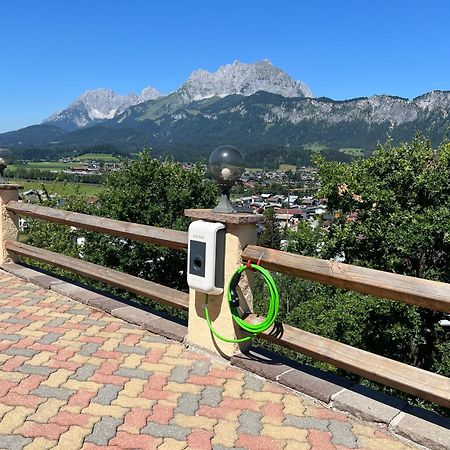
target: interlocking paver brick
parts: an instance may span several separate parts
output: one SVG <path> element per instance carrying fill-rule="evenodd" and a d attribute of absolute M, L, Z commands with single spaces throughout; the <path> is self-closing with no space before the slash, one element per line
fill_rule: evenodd
<path fill-rule="evenodd" d="M 106 446 L 111 439 L 116 435 L 116 430 L 118 426 L 122 424 L 123 420 L 119 418 L 110 417 L 106 415 L 107 416 L 102 417 L 100 421 L 95 424 L 92 433 L 85 438 L 85 442 L 100 445 Z"/>
<path fill-rule="evenodd" d="M 179 344 L 136 327 L 108 314 L 70 300 L 58 294 L 0 273 L 0 420 L 0 448 L 113 450 L 155 448 L 159 450 L 179 450 L 188 448 L 224 450 L 235 449 L 305 450 L 357 448 L 364 446 L 370 449 L 400 450 L 406 448 L 405 444 L 371 426 L 362 424 L 261 378 L 188 350 Z M 81 292 L 91 295 L 89 291 L 77 288 Z M 114 300 L 115 309 L 122 305 Z"/>

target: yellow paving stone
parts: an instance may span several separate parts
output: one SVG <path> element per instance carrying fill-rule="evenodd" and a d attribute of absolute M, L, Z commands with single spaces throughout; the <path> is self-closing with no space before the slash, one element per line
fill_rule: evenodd
<path fill-rule="evenodd" d="M 48 400 L 40 405 L 39 406 L 36 412 L 28 417 L 28 420 L 41 423 L 48 423 L 52 417 L 56 416 L 61 407 L 66 404 L 66 401 L 53 398 L 49 398 Z"/>
<path fill-rule="evenodd" d="M 358 442 L 363 448 L 371 450 L 381 450 L 379 449 L 388 450 L 406 450 L 414 448 L 406 445 L 401 442 L 396 440 L 385 438 L 371 438 L 364 436 L 360 436 Z"/>
<path fill-rule="evenodd" d="M 77 341 L 71 340 L 67 340 L 64 335 L 59 339 L 58 338 L 57 345 L 58 345 L 65 348 L 69 348 L 74 350 L 78 350 L 86 344 L 86 342 Z"/>
<path fill-rule="evenodd" d="M 117 405 L 104 405 L 92 403 L 90 405 L 82 410 L 82 414 L 89 414 L 100 417 L 106 416 L 110 416 L 116 418 L 120 418 L 124 416 L 129 410 L 129 408 L 125 408 Z"/>
<path fill-rule="evenodd" d="M 54 353 L 46 351 L 41 351 L 33 356 L 27 363 L 28 364 L 32 365 L 39 366 L 43 365 L 48 362 L 51 357 L 54 356 Z"/>
<path fill-rule="evenodd" d="M 183 352 L 183 347 L 177 344 L 170 344 L 167 349 L 165 354 L 168 356 L 175 357 L 180 356 Z"/>
<path fill-rule="evenodd" d="M 17 333 L 25 337 L 34 337 L 39 339 L 46 335 L 47 334 L 46 332 L 31 330 L 26 329 L 28 328 L 24 328 Z"/>
<path fill-rule="evenodd" d="M 301 399 L 298 397 L 294 395 L 285 395 L 282 400 L 282 402 L 284 405 L 284 409 L 283 411 L 285 415 L 293 415 L 300 416 L 304 414 L 306 408 L 305 407 Z"/>
<path fill-rule="evenodd" d="M 63 386 L 69 389 L 76 391 L 83 389 L 93 392 L 97 392 L 103 385 L 95 382 L 89 381 L 79 381 L 74 379 L 70 379 L 66 381 Z"/>
<path fill-rule="evenodd" d="M 287 441 L 286 445 L 283 450 L 310 450 L 311 448 L 311 446 L 306 442 L 303 443 L 294 441 Z"/>
<path fill-rule="evenodd" d="M 307 436 L 308 432 L 305 428 L 305 430 L 290 426 L 281 425 L 277 426 L 269 424 L 265 424 L 261 432 L 261 436 L 269 436 L 276 439 L 291 440 L 300 441 L 306 441 Z"/>
<path fill-rule="evenodd" d="M 84 438 L 92 432 L 92 428 L 83 428 L 79 426 L 71 426 L 68 431 L 67 431 L 61 435 L 57 445 L 53 448 L 56 450 L 78 450 L 82 448 L 83 444 Z"/>
<path fill-rule="evenodd" d="M 12 434 L 14 431 L 22 426 L 26 418 L 35 411 L 34 409 L 26 408 L 22 406 L 15 406 L 14 409 L 6 413 L 0 423 L 0 434 Z"/>
<path fill-rule="evenodd" d="M 192 428 L 198 428 L 206 430 L 210 430 L 212 431 L 214 427 L 217 423 L 217 419 L 214 419 L 201 416 L 191 416 L 183 414 L 176 414 L 172 422 L 181 427 Z"/>
<path fill-rule="evenodd" d="M 225 382 L 223 386 L 224 390 L 222 394 L 223 397 L 237 398 L 241 398 L 241 396 L 243 392 L 244 381 L 242 380 L 238 380 L 230 379 Z"/>
<path fill-rule="evenodd" d="M 81 332 L 81 331 L 76 329 L 72 329 L 70 330 L 64 334 L 64 339 L 67 341 L 74 341 L 80 336 Z"/>
<path fill-rule="evenodd" d="M 119 330 L 112 332 L 108 332 L 102 331 L 98 333 L 97 334 L 98 337 L 109 338 L 113 339 L 117 339 L 118 337 L 118 335 L 123 335 L 127 333 L 125 333 L 119 329 Z M 119 340 L 123 341 L 123 337 Z"/>
<path fill-rule="evenodd" d="M 49 378 L 41 383 L 41 385 L 45 385 L 51 387 L 58 387 L 62 384 L 66 382 L 69 377 L 73 374 L 73 372 L 65 369 L 59 369 L 51 374 L 50 374 Z"/>
<path fill-rule="evenodd" d="M 150 349 L 155 350 L 165 350 L 168 346 L 169 344 L 158 342 L 151 342 L 142 340 L 139 344 L 139 346 Z"/>
<path fill-rule="evenodd" d="M 121 395 L 124 395 L 130 397 L 136 397 L 140 394 L 144 387 L 144 386 L 147 382 L 147 380 L 135 379 L 130 379 L 130 381 L 126 382 L 122 391 L 121 390 Z"/>
<path fill-rule="evenodd" d="M 204 388 L 204 386 L 197 385 L 191 384 L 184 384 L 172 382 L 168 382 L 166 386 L 163 387 L 163 390 L 178 393 L 185 393 L 200 394 L 201 392 Z"/>
<path fill-rule="evenodd" d="M 37 331 L 48 324 L 45 322 L 40 320 L 36 320 L 38 321 L 33 321 L 32 323 L 28 325 L 23 329 L 21 330 L 33 331 Z M 40 314 L 41 314 L 40 310 L 39 313 Z"/>
<path fill-rule="evenodd" d="M 350 421 L 352 425 L 352 431 L 354 434 L 359 436 L 374 437 L 374 433 L 376 429 L 372 427 L 356 422 Z"/>
<path fill-rule="evenodd" d="M 141 369 L 153 372 L 161 373 L 165 373 L 169 374 L 175 366 L 165 364 L 153 363 L 143 362 L 140 367 Z"/>
<path fill-rule="evenodd" d="M 3 363 L 7 361 L 9 359 L 13 357 L 12 355 L 7 355 L 2 353 L 1 355 L 0 353 L 0 362 Z"/>
<path fill-rule="evenodd" d="M 19 382 L 23 379 L 29 376 L 28 374 L 23 374 L 19 372 L 4 372 L 0 371 L 0 380 L 7 380 L 13 382 Z"/>
<path fill-rule="evenodd" d="M 97 325 L 92 325 L 84 331 L 83 330 L 83 335 L 88 336 L 97 336 L 98 334 L 98 333 L 104 328 Z"/>
<path fill-rule="evenodd" d="M 238 437 L 237 434 L 237 429 L 239 426 L 239 422 L 227 421 L 223 421 L 221 420 L 215 425 L 214 430 L 214 436 L 211 442 L 214 445 L 221 445 L 225 447 L 233 448 Z"/>
<path fill-rule="evenodd" d="M 166 354 L 160 359 L 159 363 L 168 364 L 175 366 L 183 366 L 187 367 L 192 366 L 192 365 L 194 361 L 189 359 L 179 357 L 175 357 L 167 356 L 167 354 Z"/>
<path fill-rule="evenodd" d="M 112 405 L 117 405 L 126 408 L 139 408 L 148 409 L 152 407 L 156 402 L 156 401 L 143 398 L 134 398 L 128 397 L 124 395 L 119 395 L 118 398 L 112 401 Z"/>
<path fill-rule="evenodd" d="M 60 411 L 63 411 L 68 412 L 74 414 L 79 414 L 83 408 L 82 406 L 70 406 L 66 405 L 61 407 Z"/>
<path fill-rule="evenodd" d="M 255 400 L 256 401 L 268 402 L 272 402 L 276 403 L 281 402 L 283 396 L 284 395 L 275 393 L 267 392 L 260 392 L 249 390 L 248 391 L 244 391 L 242 398 Z"/>
<path fill-rule="evenodd" d="M 13 406 L 5 405 L 0 403 L 0 421 L 2 417 L 4 417 L 5 414 L 10 411 L 15 407 Z"/>
<path fill-rule="evenodd" d="M 145 355 L 133 354 L 129 354 L 131 355 L 126 356 L 121 364 L 121 367 L 130 368 L 137 368 L 141 363 Z"/>
<path fill-rule="evenodd" d="M 85 361 L 88 363 L 93 365 L 100 366 L 105 360 L 105 359 L 97 357 L 91 356 Z"/>
<path fill-rule="evenodd" d="M 157 447 L 157 450 L 183 450 L 187 448 L 187 442 L 181 441 L 171 438 L 165 438 L 161 444 Z"/>
<path fill-rule="evenodd" d="M 0 321 L 3 321 L 9 319 L 12 315 L 12 313 L 3 313 L 1 314 L 0 315 Z"/>
<path fill-rule="evenodd" d="M 33 439 L 33 441 L 24 447 L 23 450 L 48 450 L 54 447 L 57 443 L 57 441 L 53 440 L 48 440 L 42 437 L 38 437 Z"/>
<path fill-rule="evenodd" d="M 109 339 L 105 341 L 100 348 L 101 350 L 108 351 L 114 351 L 120 343 L 121 341 L 117 339 Z"/>

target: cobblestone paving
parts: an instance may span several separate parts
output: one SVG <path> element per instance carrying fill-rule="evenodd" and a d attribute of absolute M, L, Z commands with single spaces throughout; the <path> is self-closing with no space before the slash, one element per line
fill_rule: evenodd
<path fill-rule="evenodd" d="M 375 428 L 350 419 L 342 414 L 323 407 L 309 399 L 298 396 L 274 384 L 187 350 L 183 346 L 147 332 L 102 312 L 90 308 L 4 273 L 0 273 L 0 449 L 84 449 L 88 450 L 115 449 L 156 449 L 160 450 L 195 449 L 271 449 L 320 450 L 358 448 L 390 450 L 407 448 L 404 444 Z"/>

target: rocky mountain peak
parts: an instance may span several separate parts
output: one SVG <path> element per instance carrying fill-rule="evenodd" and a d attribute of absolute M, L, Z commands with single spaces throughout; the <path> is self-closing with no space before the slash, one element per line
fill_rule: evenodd
<path fill-rule="evenodd" d="M 276 67 L 268 60 L 264 60 L 252 64 L 248 64 L 237 61 L 219 67 L 216 72 L 209 72 L 202 69 L 194 71 L 180 90 L 189 100 L 193 101 L 213 97 L 223 97 L 234 94 L 239 94 L 248 96 L 260 91 L 264 91 L 281 95 L 285 97 L 312 97 L 312 93 L 305 83 L 296 81 L 284 71 Z"/>

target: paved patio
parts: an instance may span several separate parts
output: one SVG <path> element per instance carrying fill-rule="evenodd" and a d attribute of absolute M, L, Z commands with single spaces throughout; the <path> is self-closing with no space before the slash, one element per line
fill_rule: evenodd
<path fill-rule="evenodd" d="M 277 385 L 188 350 L 180 344 L 150 333 L 111 316 L 0 271 L 0 448 L 11 450 L 20 449 L 144 449 L 173 450 L 189 448 L 223 450 L 236 448 L 249 449 L 319 450 L 357 448 L 390 450 L 412 448 L 373 426 L 355 420 Z"/>

